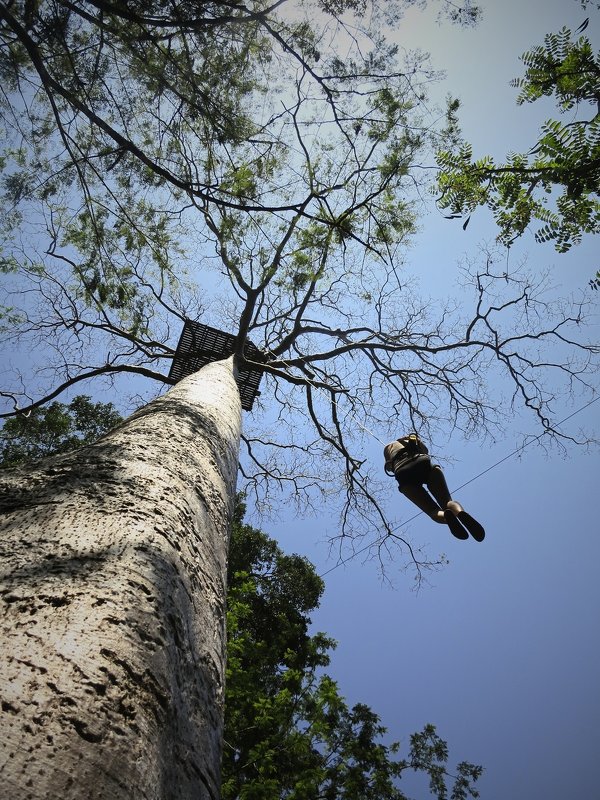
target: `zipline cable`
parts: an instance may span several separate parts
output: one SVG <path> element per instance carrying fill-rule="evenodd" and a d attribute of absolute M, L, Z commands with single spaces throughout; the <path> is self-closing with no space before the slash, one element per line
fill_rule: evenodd
<path fill-rule="evenodd" d="M 527 447 L 540 439 L 548 433 L 545 431 L 540 434 L 498 461 L 493 465 L 487 468 L 454 490 L 458 491 L 460 490 L 505 461 L 521 452 Z M 600 399 L 600 395 L 556 424 L 556 427 L 559 427 L 576 415 L 587 408 Z"/>
<path fill-rule="evenodd" d="M 374 546 L 382 543 L 388 536 L 416 519 L 425 512 L 419 511 L 415 515 L 401 523 L 384 535 L 380 537 L 354 553 L 346 559 L 342 560 L 332 567 L 319 575 L 321 579 L 339 567 L 344 565 L 360 554 L 368 550 Z M 528 447 L 535 442 L 539 440 L 549 432 L 545 431 L 540 434 L 516 449 L 453 490 L 453 494 L 481 477 L 516 455 L 521 453 Z M 592 405 L 600 399 L 600 395 L 575 411 L 556 424 L 557 429 L 559 427 Z"/>

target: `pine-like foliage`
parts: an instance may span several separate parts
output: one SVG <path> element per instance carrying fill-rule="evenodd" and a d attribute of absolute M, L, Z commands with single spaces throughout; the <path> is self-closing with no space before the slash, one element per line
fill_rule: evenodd
<path fill-rule="evenodd" d="M 469 214 L 479 206 L 486 205 L 491 209 L 500 229 L 499 239 L 509 246 L 534 220 L 541 224 L 535 235 L 538 242 L 553 241 L 557 250 L 563 252 L 580 241 L 584 233 L 600 232 L 600 55 L 593 52 L 589 39 L 584 36 L 575 39 L 567 27 L 557 33 L 547 34 L 543 44 L 530 49 L 521 58 L 526 68 L 524 76 L 511 82 L 519 90 L 518 105 L 554 95 L 560 113 L 571 112 L 567 121 L 549 119 L 542 125 L 538 142 L 526 154 L 510 153 L 505 163 L 499 165 L 490 156 L 474 160 L 471 146 L 461 141 L 454 149 L 438 153 L 440 206 L 459 216 Z"/>

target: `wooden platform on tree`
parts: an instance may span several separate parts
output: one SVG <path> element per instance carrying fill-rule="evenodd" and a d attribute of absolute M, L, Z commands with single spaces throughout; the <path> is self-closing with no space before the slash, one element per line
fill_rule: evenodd
<path fill-rule="evenodd" d="M 209 363 L 227 358 L 234 352 L 235 336 L 198 322 L 186 319 L 169 373 L 168 380 L 174 384 L 186 376 L 195 372 Z M 251 411 L 255 397 L 260 395 L 259 387 L 263 371 L 261 367 L 255 365 L 264 362 L 264 357 L 260 350 L 251 342 L 247 341 L 244 347 L 244 357 L 253 362 L 252 366 L 244 365 L 239 370 L 237 382 L 239 388 L 242 408 Z"/>

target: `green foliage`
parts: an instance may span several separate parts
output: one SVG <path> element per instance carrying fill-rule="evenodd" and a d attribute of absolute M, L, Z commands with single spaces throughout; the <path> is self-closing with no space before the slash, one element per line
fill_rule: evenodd
<path fill-rule="evenodd" d="M 59 354 L 87 337 L 105 341 L 96 359 L 109 370 L 143 366 L 154 371 L 171 348 L 175 329 L 171 316 L 196 318 L 224 307 L 212 297 L 214 283 L 198 273 L 211 263 L 206 253 L 214 246 L 223 272 L 246 309 L 244 318 L 263 328 L 271 346 L 277 338 L 266 328 L 285 314 L 320 303 L 343 273 L 347 300 L 364 297 L 361 250 L 392 265 L 395 252 L 414 230 L 414 210 L 425 174 L 414 168 L 442 137 L 424 102 L 424 88 L 433 76 L 422 53 L 400 57 L 398 45 L 386 42 L 382 26 L 413 3 L 409 0 L 305 0 L 290 14 L 288 3 L 200 3 L 186 0 L 177 4 L 14 2 L 0 10 L 0 71 L 4 92 L 0 98 L 0 272 L 17 269 L 0 298 L 0 332 L 21 338 L 34 337 L 41 324 Z M 35 294 L 44 298 L 34 322 L 26 306 Z M 458 8 L 445 0 L 434 0 L 446 8 Z"/>
<path fill-rule="evenodd" d="M 395 242 L 397 228 L 388 222 L 389 202 L 381 210 L 376 202 L 381 191 L 406 193 L 403 183 L 414 155 L 431 133 L 414 114 L 424 96 L 413 91 L 424 60 L 413 60 L 404 68 L 397 63 L 398 47 L 386 43 L 376 24 L 382 13 L 398 15 L 415 0 L 314 0 L 301 5 L 299 19 L 266 2 L 203 4 L 200 17 L 195 2 L 178 2 L 176 10 L 159 2 L 144 9 L 133 4 L 57 4 L 45 1 L 7 6 L 0 31 L 0 70 L 6 92 L 0 106 L 6 143 L 0 159 L 6 240 L 29 219 L 50 232 L 52 243 L 46 254 L 74 262 L 74 277 L 84 285 L 80 295 L 95 308 L 118 311 L 119 326 L 134 335 L 146 333 L 147 306 L 135 281 L 149 282 L 130 272 L 143 259 L 155 267 L 152 284 L 160 283 L 176 259 L 169 227 L 191 199 L 202 208 L 233 208 L 245 214 L 263 204 L 271 210 L 307 207 L 307 192 L 319 201 L 309 215 L 335 227 L 339 244 L 355 239 L 374 247 Z M 373 12 L 368 24 L 340 28 L 340 47 L 327 35 L 328 16 L 360 19 Z M 442 0 L 441 5 L 457 22 L 475 13 L 470 1 L 462 6 Z M 291 98 L 282 112 L 279 89 Z M 313 64 L 322 61 L 322 74 L 312 73 Z M 350 222 L 352 205 L 361 210 Z M 22 229 L 13 246 L 25 240 Z"/>
<path fill-rule="evenodd" d="M 510 83 L 521 90 L 516 103 L 533 102 L 543 96 L 556 95 L 556 100 L 561 111 L 569 110 L 581 102 L 597 104 L 599 83 L 598 64 L 589 40 L 583 36 L 573 42 L 571 31 L 565 27 L 558 33 L 546 35 L 543 46 L 538 45 L 525 53 L 520 57 L 526 68 L 525 76 L 514 80 Z"/>
<path fill-rule="evenodd" d="M 406 800 L 397 783 L 406 769 L 428 774 L 432 796 L 444 800 L 448 797 L 447 746 L 431 725 L 412 737 L 406 758 L 399 758 L 399 743 L 385 744 L 386 729 L 369 706 L 359 703 L 350 708 L 333 680 L 321 671 L 329 662 L 328 652 L 334 643 L 322 634 L 308 635 L 309 613 L 317 607 L 324 585 L 306 558 L 284 555 L 275 542 L 260 531 L 242 523 L 244 508 L 239 504 L 233 526 L 228 577 L 228 655 L 222 800 L 312 800 L 319 797 L 329 800 Z M 465 762 L 457 767 L 451 790 L 454 800 L 477 796 L 474 785 L 483 770 Z"/>
<path fill-rule="evenodd" d="M 474 160 L 471 147 L 463 141 L 450 149 L 438 153 L 440 205 L 456 215 L 469 214 L 479 206 L 486 205 L 491 209 L 500 229 L 499 239 L 509 246 L 535 220 L 542 223 L 535 235 L 538 242 L 553 241 L 557 250 L 563 252 L 580 241 L 583 233 L 600 233 L 600 117 L 597 112 L 600 102 L 600 55 L 594 54 L 589 40 L 584 36 L 574 39 L 569 29 L 563 28 L 559 33 L 546 35 L 543 45 L 532 48 L 521 57 L 526 68 L 525 75 L 512 83 L 520 90 L 516 103 L 533 102 L 544 96 L 554 96 L 560 112 L 579 110 L 591 104 L 594 114 L 588 119 L 572 119 L 567 122 L 549 120 L 543 124 L 537 144 L 527 154 L 510 154 L 504 164 L 498 164 L 490 157 Z"/>
<path fill-rule="evenodd" d="M 367 6 L 367 0 L 319 0 L 318 4 L 325 13 L 333 15 L 340 15 L 350 10 L 358 14 L 364 14 Z"/>
<path fill-rule="evenodd" d="M 197 4 L 180 2 L 174 15 L 160 2 L 147 7 L 113 3 L 110 8 L 93 4 L 59 4 L 44 2 L 13 4 L 2 12 L 0 67 L 5 93 L 0 100 L 3 139 L 0 192 L 3 205 L 0 223 L 1 257 L 8 261 L 27 239 L 46 229 L 50 238 L 46 256 L 71 264 L 79 298 L 96 310 L 115 311 L 119 327 L 132 335 L 145 334 L 149 302 L 139 284 L 164 284 L 179 253 L 170 234 L 173 218 L 168 207 L 191 182 L 189 162 L 197 152 L 244 143 L 255 128 L 246 102 L 258 87 L 257 76 L 269 50 L 255 20 L 233 4 L 205 4 L 199 25 Z M 223 192 L 241 196 L 246 190 L 247 179 L 230 188 L 224 179 Z M 236 26 L 238 16 L 247 21 Z"/>
<path fill-rule="evenodd" d="M 452 22 L 466 27 L 476 25 L 481 16 L 481 8 L 473 4 L 470 0 L 465 0 L 461 5 L 450 0 L 442 0 L 438 18 L 445 17 Z M 369 7 L 377 9 L 379 3 L 367 0 L 318 0 L 318 5 L 325 13 L 338 16 L 350 11 L 359 16 L 363 16 Z M 406 0 L 402 4 L 395 0 L 381 0 L 384 10 L 388 12 L 388 17 L 396 22 L 402 6 L 417 6 L 421 8 L 425 7 L 427 0 Z M 392 11 L 385 7 L 391 7 Z"/>
<path fill-rule="evenodd" d="M 53 454 L 66 452 L 80 446 L 91 443 L 121 422 L 122 418 L 111 403 L 92 402 L 88 396 L 78 395 L 67 405 L 55 402 L 46 407 L 33 409 L 27 416 L 19 416 L 7 419 L 0 433 L 0 467 L 10 467 L 23 465 Z"/>

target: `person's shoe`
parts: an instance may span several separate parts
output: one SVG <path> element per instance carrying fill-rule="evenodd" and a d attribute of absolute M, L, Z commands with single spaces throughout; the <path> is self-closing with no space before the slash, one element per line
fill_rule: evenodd
<path fill-rule="evenodd" d="M 461 510 L 457 515 L 458 520 L 462 523 L 474 539 L 479 542 L 483 541 L 485 537 L 485 531 L 482 525 L 464 510 Z"/>
<path fill-rule="evenodd" d="M 459 503 L 451 499 L 446 505 L 446 510 L 453 513 L 464 526 L 476 541 L 480 542 L 484 540 L 485 536 L 485 531 L 482 525 L 463 509 Z"/>
<path fill-rule="evenodd" d="M 444 513 L 445 520 L 452 534 L 457 538 L 463 540 L 468 539 L 468 533 L 463 527 L 451 509 L 447 509 Z"/>

